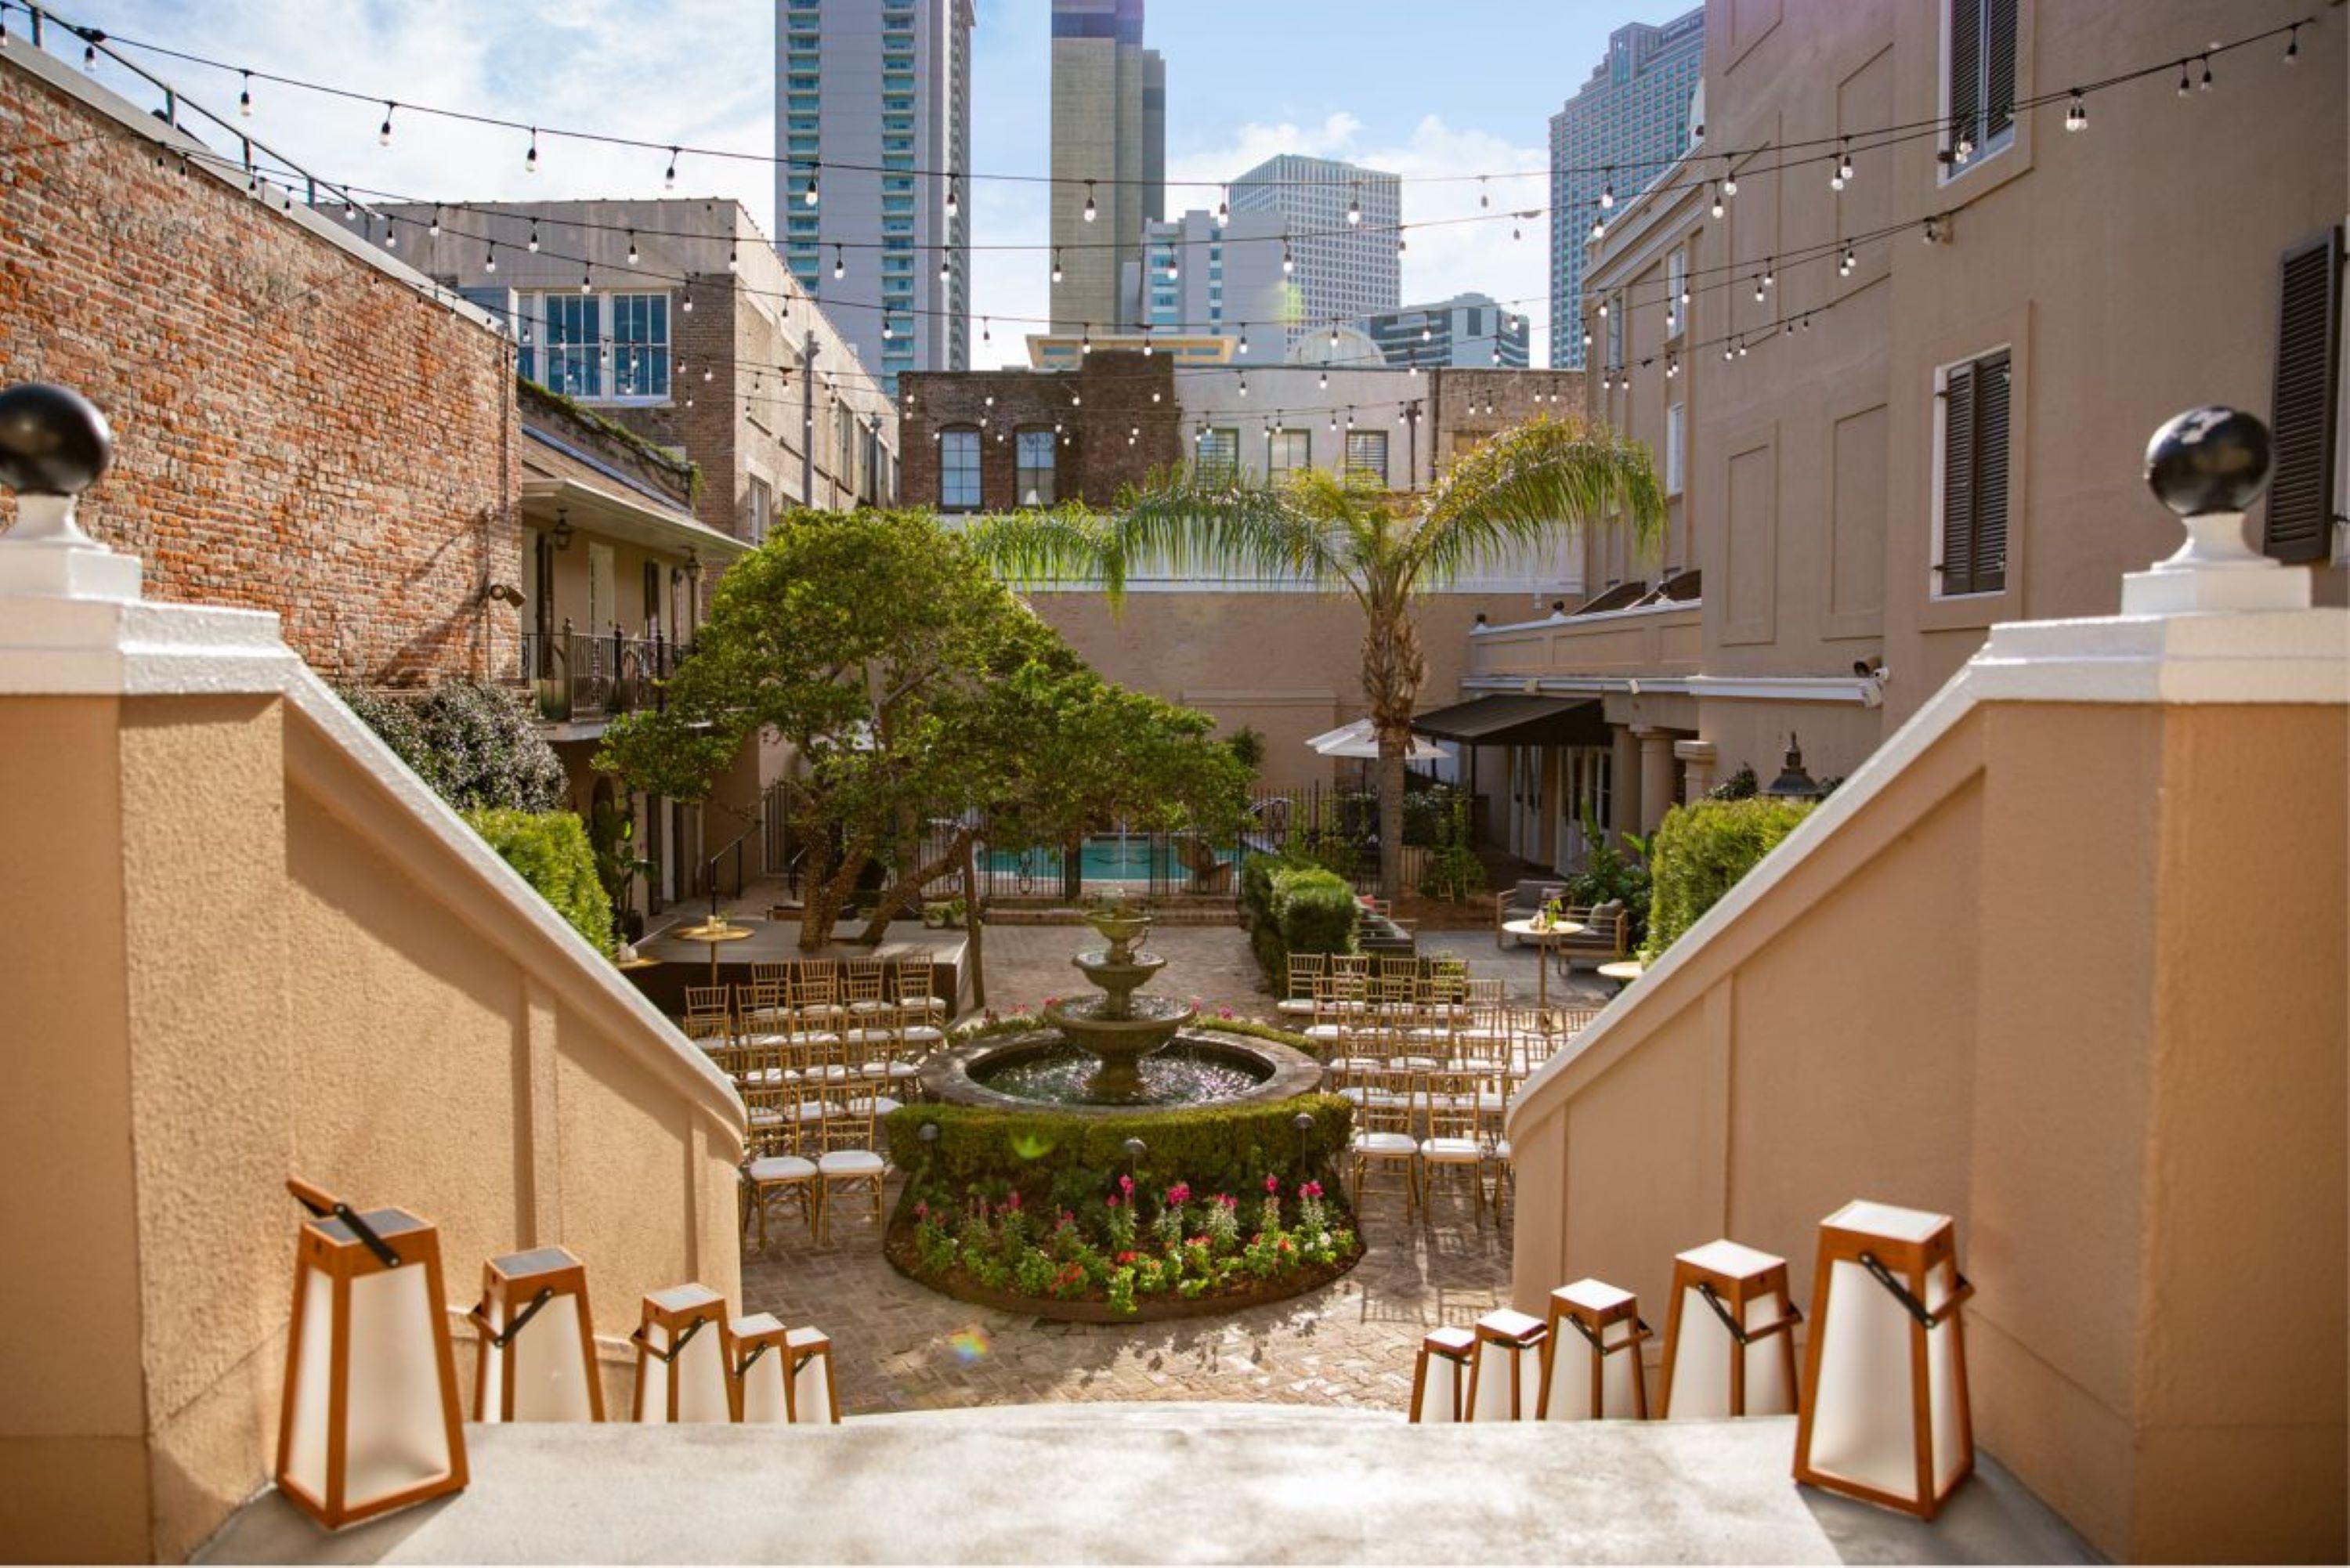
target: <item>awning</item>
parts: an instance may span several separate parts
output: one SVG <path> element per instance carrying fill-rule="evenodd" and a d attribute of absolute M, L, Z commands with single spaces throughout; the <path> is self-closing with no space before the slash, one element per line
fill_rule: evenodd
<path fill-rule="evenodd" d="M 1601 701 L 1596 699 L 1507 694 L 1486 696 L 1415 715 L 1411 728 L 1419 733 L 1470 745 L 1607 745 L 1612 738 Z"/>
<path fill-rule="evenodd" d="M 1369 720 L 1363 719 L 1308 739 L 1305 744 L 1323 755 L 1339 758 L 1372 760 L 1378 756 L 1378 740 Z M 1444 760 L 1449 754 L 1427 741 L 1414 739 L 1407 753 L 1406 761 L 1429 762 Z"/>

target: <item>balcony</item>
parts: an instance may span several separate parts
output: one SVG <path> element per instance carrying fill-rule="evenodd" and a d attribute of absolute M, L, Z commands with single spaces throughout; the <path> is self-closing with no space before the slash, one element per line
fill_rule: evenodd
<path fill-rule="evenodd" d="M 1480 676 L 1689 676 L 1700 669 L 1701 603 L 1694 599 L 1642 604 L 1620 609 L 1593 611 L 1492 628 L 1471 638 L 1471 674 Z"/>
<path fill-rule="evenodd" d="M 524 633 L 517 664 L 507 683 L 533 691 L 543 722 L 572 732 L 554 734 L 553 739 L 590 739 L 600 732 L 601 722 L 620 714 L 660 705 L 660 683 L 673 676 L 691 649 L 690 644 L 670 640 L 656 626 L 650 636 L 630 636 L 617 628 L 604 634 L 576 631 L 567 618 L 560 631 Z"/>

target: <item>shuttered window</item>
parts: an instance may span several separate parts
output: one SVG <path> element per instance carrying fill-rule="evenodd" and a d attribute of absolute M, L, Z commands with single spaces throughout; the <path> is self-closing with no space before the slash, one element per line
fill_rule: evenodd
<path fill-rule="evenodd" d="M 2262 535 L 2262 550 L 2282 562 L 2324 562 L 2330 558 L 2340 384 L 2342 231 L 2336 227 L 2319 239 L 2289 251 L 2282 256 L 2272 425 L 2272 473 Z"/>
<path fill-rule="evenodd" d="M 1942 389 L 1942 467 L 1940 490 L 1939 595 L 1950 597 L 2004 590 L 2009 524 L 2010 353 L 2004 349 L 1947 369 Z"/>
<path fill-rule="evenodd" d="M 2018 0 L 1949 0 L 1947 94 L 1950 118 L 1944 156 L 1952 171 L 2003 144 L 2013 128 L 2018 53 Z"/>

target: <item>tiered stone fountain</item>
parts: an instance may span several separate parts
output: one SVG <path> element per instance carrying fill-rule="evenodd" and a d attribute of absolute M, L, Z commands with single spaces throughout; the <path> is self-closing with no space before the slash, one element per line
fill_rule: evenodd
<path fill-rule="evenodd" d="M 1108 946 L 1078 951 L 1071 961 L 1103 994 L 1053 1002 L 1044 1011 L 1066 1040 L 1088 1052 L 1099 1063 L 1083 1085 L 1087 1100 L 1106 1104 L 1140 1101 L 1146 1094 L 1139 1063 L 1166 1046 L 1197 1015 L 1197 1008 L 1171 998 L 1133 994 L 1155 977 L 1167 962 L 1164 956 L 1137 950 L 1151 926 L 1148 915 L 1121 902 L 1088 913 L 1087 922 Z"/>

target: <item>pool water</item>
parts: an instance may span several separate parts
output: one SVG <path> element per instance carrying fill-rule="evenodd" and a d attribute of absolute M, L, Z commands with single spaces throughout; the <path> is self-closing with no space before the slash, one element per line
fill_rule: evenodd
<path fill-rule="evenodd" d="M 1262 1083 L 1264 1077 L 1227 1054 L 1193 1050 L 1180 1038 L 1138 1064 L 1145 1090 L 1139 1098 L 1118 1103 L 1151 1106 L 1190 1105 L 1217 1101 L 1244 1093 Z M 1086 1083 L 1099 1064 L 1092 1054 L 1075 1045 L 1063 1045 L 1043 1052 L 1021 1054 L 1000 1064 L 983 1064 L 972 1074 L 974 1080 L 993 1090 L 1020 1098 L 1055 1104 L 1079 1105 L 1095 1103 L 1085 1093 Z"/>
<path fill-rule="evenodd" d="M 1114 835 L 1091 836 L 1081 842 L 1080 872 L 1085 881 L 1187 882 L 1191 875 L 1186 855 L 1174 842 L 1140 836 L 1124 837 Z M 1030 876 L 1040 886 L 1061 880 L 1063 852 L 1055 848 L 1025 851 L 995 850 L 986 857 L 989 870 L 999 876 Z M 1226 863 L 1232 857 L 1231 851 L 1218 850 L 1217 860 Z"/>

